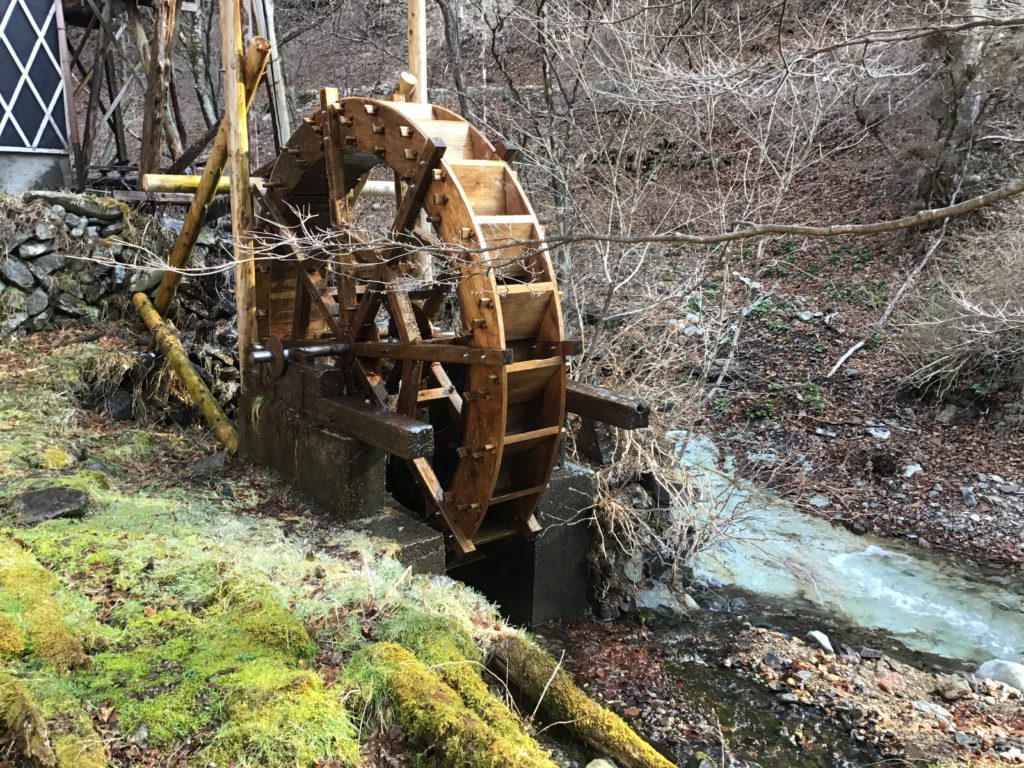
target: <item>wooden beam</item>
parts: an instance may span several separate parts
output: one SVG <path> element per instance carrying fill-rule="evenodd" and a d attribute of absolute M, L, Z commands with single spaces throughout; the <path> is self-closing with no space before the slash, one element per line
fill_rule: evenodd
<path fill-rule="evenodd" d="M 439 166 L 447 148 L 445 142 L 439 138 L 430 138 L 421 153 L 419 162 L 413 179 L 406 189 L 394 221 L 393 231 L 398 234 L 411 230 L 416 223 L 432 179 L 433 170 Z"/>
<path fill-rule="evenodd" d="M 313 405 L 315 415 L 328 425 L 363 442 L 382 449 L 393 455 L 410 460 L 430 456 L 433 451 L 433 429 L 430 424 L 389 411 L 373 408 L 354 398 L 340 396 L 321 399 L 318 404 Z"/>
<path fill-rule="evenodd" d="M 223 118 L 198 186 L 169 259 L 170 270 L 165 272 L 154 299 L 154 307 L 163 315 L 172 301 L 181 277 L 180 269 L 187 266 L 200 231 L 205 222 L 209 204 L 214 196 L 228 157 L 228 130 L 227 123 Z M 261 38 L 255 38 L 245 57 L 245 84 L 246 106 L 250 104 L 263 74 L 270 47 L 269 43 Z"/>
<path fill-rule="evenodd" d="M 649 422 L 650 407 L 639 399 L 622 395 L 606 388 L 570 381 L 567 386 L 566 395 L 566 411 L 573 413 L 624 429 L 630 430 L 647 427 Z"/>
<path fill-rule="evenodd" d="M 165 117 L 165 107 L 168 91 L 176 25 L 177 0 L 156 0 L 153 11 L 153 33 L 151 41 L 147 85 L 144 103 L 144 110 L 139 162 L 139 174 L 155 172 L 160 164 L 163 124 Z"/>

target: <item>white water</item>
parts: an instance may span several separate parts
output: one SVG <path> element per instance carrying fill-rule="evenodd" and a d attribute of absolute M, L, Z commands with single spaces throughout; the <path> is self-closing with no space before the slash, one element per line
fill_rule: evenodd
<path fill-rule="evenodd" d="M 990 576 L 971 566 L 893 541 L 855 534 L 795 510 L 788 502 L 735 476 L 729 458 L 720 465 L 717 447 L 706 437 L 673 433 L 681 463 L 704 493 L 698 508 L 701 517 L 718 520 L 724 534 L 720 543 L 701 553 L 695 564 L 695 575 L 717 585 L 732 585 L 767 597 L 807 599 L 856 625 L 889 633 L 911 649 L 963 661 L 979 662 L 995 657 L 1024 662 L 1024 584 L 1018 575 Z"/>

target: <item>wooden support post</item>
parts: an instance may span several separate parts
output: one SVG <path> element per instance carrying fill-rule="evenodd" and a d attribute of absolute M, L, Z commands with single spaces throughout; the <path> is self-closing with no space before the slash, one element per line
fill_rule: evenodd
<path fill-rule="evenodd" d="M 182 275 L 174 270 L 179 270 L 188 264 L 200 231 L 205 222 L 208 207 L 217 189 L 228 155 L 227 121 L 222 120 L 198 185 L 169 260 L 170 270 L 165 273 L 155 296 L 154 305 L 158 313 L 165 314 L 173 298 Z M 245 59 L 245 89 L 247 105 L 251 102 L 263 74 L 270 47 L 266 40 L 257 37 L 250 46 Z"/>
<path fill-rule="evenodd" d="M 174 125 L 164 125 L 168 112 L 168 96 L 171 70 L 171 58 L 173 50 L 176 26 L 176 0 L 154 0 L 154 23 L 150 51 L 139 162 L 139 174 L 154 172 L 159 168 L 163 133 Z M 173 133 L 177 134 L 176 127 Z"/>
<path fill-rule="evenodd" d="M 412 101 L 416 103 L 428 103 L 428 91 L 426 45 L 427 36 L 426 23 L 426 0 L 408 0 L 407 15 L 408 47 L 409 72 L 416 78 L 416 86 L 412 93 Z"/>
<path fill-rule="evenodd" d="M 229 453 L 235 453 L 238 448 L 238 440 L 236 432 L 212 394 L 194 368 L 173 329 L 165 322 L 144 293 L 139 292 L 133 296 L 132 301 L 147 326 L 153 333 L 156 341 L 169 364 L 175 372 L 221 443 Z"/>
<path fill-rule="evenodd" d="M 244 78 L 242 31 L 242 14 L 239 0 L 220 0 L 221 44 L 224 80 L 225 125 L 230 168 L 232 228 L 235 264 L 234 281 L 237 333 L 242 386 L 246 387 L 248 362 L 241 352 L 248 349 L 256 335 L 255 269 L 251 231 L 254 223 L 252 198 L 250 191 L 249 143 L 247 114 L 248 108 Z"/>
<path fill-rule="evenodd" d="M 291 133 L 291 121 L 288 106 L 283 66 L 278 49 L 274 16 L 273 0 L 252 0 L 254 26 L 257 34 L 267 39 L 271 43 L 272 49 L 267 68 L 267 82 L 276 146 L 278 153 L 286 145 Z"/>

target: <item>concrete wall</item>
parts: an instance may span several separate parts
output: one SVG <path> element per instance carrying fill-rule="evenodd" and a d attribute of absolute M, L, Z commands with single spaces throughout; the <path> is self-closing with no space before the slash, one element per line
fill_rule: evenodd
<path fill-rule="evenodd" d="M 63 189 L 68 187 L 71 179 L 71 168 L 68 156 L 63 154 L 26 153 L 6 151 L 0 151 L 0 192 L 14 195 L 37 189 Z"/>

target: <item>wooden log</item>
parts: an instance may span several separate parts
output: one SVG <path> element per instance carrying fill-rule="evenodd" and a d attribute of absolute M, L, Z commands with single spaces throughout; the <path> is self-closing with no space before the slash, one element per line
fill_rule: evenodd
<path fill-rule="evenodd" d="M 144 103 L 144 112 L 139 161 L 139 173 L 143 174 L 155 171 L 160 166 L 161 143 L 171 68 L 171 63 L 176 25 L 176 13 L 177 3 L 173 0 L 155 0 L 153 34 L 150 49 L 147 86 Z"/>
<path fill-rule="evenodd" d="M 578 382 L 568 382 L 566 394 L 566 410 L 570 412 L 627 430 L 643 428 L 648 426 L 650 410 L 646 404 L 636 398 L 625 396 L 608 389 Z"/>
<path fill-rule="evenodd" d="M 236 431 L 193 366 L 180 341 L 170 326 L 165 322 L 144 293 L 140 292 L 133 295 L 132 301 L 143 320 L 152 332 L 157 343 L 172 369 L 176 373 L 218 439 L 230 454 L 238 450 L 238 439 Z"/>
<path fill-rule="evenodd" d="M 673 763 L 664 757 L 637 735 L 620 717 L 591 699 L 574 683 L 569 675 L 547 654 L 518 634 L 509 634 L 494 645 L 491 665 L 499 678 L 509 680 L 529 701 L 537 703 L 538 710 L 548 722 L 561 724 L 580 739 L 624 768 L 674 768 Z"/>
<path fill-rule="evenodd" d="M 112 198 L 134 203 L 144 203 L 189 206 L 195 197 L 192 193 L 181 193 L 157 192 L 151 193 L 135 190 L 113 190 L 109 193 Z"/>
<path fill-rule="evenodd" d="M 159 313 L 164 314 L 172 301 L 181 277 L 179 270 L 188 264 L 200 231 L 205 222 L 208 207 L 217 189 L 227 158 L 227 123 L 222 120 L 198 185 L 169 260 L 170 270 L 165 273 L 154 298 L 154 306 Z M 255 38 L 245 57 L 245 83 L 246 105 L 250 104 L 263 74 L 270 47 L 265 39 Z"/>
<path fill-rule="evenodd" d="M 251 231 L 254 223 L 253 204 L 249 183 L 250 169 L 248 123 L 247 117 L 249 102 L 246 92 L 241 8 L 239 0 L 219 0 L 225 112 L 224 122 L 227 148 L 227 160 L 230 170 L 232 236 L 235 263 L 234 280 L 238 350 L 247 350 L 257 334 L 254 250 Z M 241 378 L 244 391 L 247 379 L 245 357 L 240 355 Z"/>

